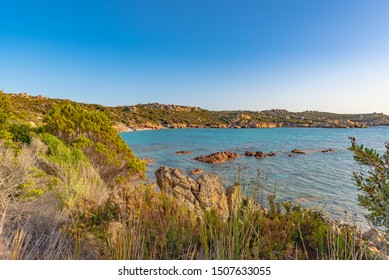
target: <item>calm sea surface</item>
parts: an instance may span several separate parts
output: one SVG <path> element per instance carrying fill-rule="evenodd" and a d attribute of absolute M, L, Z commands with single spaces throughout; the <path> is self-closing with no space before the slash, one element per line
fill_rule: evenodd
<path fill-rule="evenodd" d="M 357 192 L 351 172 L 360 170 L 359 166 L 354 162 L 352 152 L 346 149 L 351 145 L 348 136 L 355 136 L 358 143 L 383 151 L 385 142 L 389 140 L 389 127 L 374 127 L 365 129 L 337 129 L 303 128 L 243 129 L 171 129 L 130 132 L 120 134 L 138 156 L 154 160 L 148 167 L 147 176 L 153 180 L 155 170 L 161 165 L 181 168 L 188 174 L 193 168 L 201 168 L 207 173 L 213 173 L 220 177 L 225 187 L 232 185 L 236 181 L 239 168 L 241 179 L 245 186 L 245 192 L 266 204 L 266 198 L 268 193 L 276 193 L 277 200 L 288 200 L 309 207 L 321 209 L 334 218 L 343 219 L 347 217 L 350 222 L 355 213 L 359 223 L 364 224 L 363 209 L 357 205 Z M 194 157 L 202 155 L 206 155 L 219 151 L 232 151 L 238 153 L 243 153 L 247 150 L 269 152 L 276 152 L 278 156 L 259 159 L 252 157 L 242 156 L 227 162 L 216 164 L 208 164 L 196 161 Z M 293 148 L 304 150 L 308 154 L 288 156 Z M 192 154 L 180 155 L 175 153 L 179 150 L 190 150 Z M 334 153 L 323 153 L 319 151 L 330 148 L 335 149 Z M 262 196 L 261 189 L 262 183 L 266 184 Z M 258 179 L 258 169 L 261 174 Z"/>

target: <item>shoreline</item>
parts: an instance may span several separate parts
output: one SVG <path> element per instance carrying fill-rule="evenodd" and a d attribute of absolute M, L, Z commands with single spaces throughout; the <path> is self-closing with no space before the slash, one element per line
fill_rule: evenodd
<path fill-rule="evenodd" d="M 375 127 L 388 127 L 389 125 L 373 125 L 375 126 L 359 127 L 331 127 L 309 126 L 292 126 L 260 127 L 238 127 L 240 128 L 234 127 L 208 127 L 210 126 L 202 127 L 159 127 L 151 128 L 147 127 L 141 128 L 131 128 L 129 127 L 125 129 L 118 129 L 118 128 L 114 126 L 118 131 L 119 133 L 134 132 L 146 131 L 157 130 L 174 130 L 195 129 L 245 129 L 243 130 L 250 129 L 267 129 L 288 128 L 298 128 L 319 129 L 363 129 Z"/>

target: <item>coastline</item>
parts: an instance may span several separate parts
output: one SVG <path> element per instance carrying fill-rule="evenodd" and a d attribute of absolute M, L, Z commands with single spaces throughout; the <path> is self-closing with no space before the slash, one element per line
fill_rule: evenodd
<path fill-rule="evenodd" d="M 170 127 L 172 126 L 166 127 L 167 126 L 159 127 L 142 127 L 138 128 L 126 127 L 125 128 L 121 127 L 120 128 L 116 125 L 114 125 L 114 127 L 119 133 L 134 132 L 146 131 L 157 130 L 165 130 L 169 129 L 173 130 L 192 129 L 264 129 L 271 128 L 269 129 L 276 128 L 308 128 L 313 129 L 317 128 L 332 129 L 350 129 L 355 128 L 360 129 L 364 129 L 372 127 L 385 127 L 389 126 L 389 124 L 378 124 L 380 125 L 375 125 L 359 127 L 337 127 L 315 126 L 282 126 L 260 127 L 239 127 L 227 126 L 223 127 L 205 126 L 200 126 L 178 127 Z"/>

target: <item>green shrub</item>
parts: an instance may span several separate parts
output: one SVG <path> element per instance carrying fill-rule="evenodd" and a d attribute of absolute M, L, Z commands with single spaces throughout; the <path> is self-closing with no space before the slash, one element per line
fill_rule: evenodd
<path fill-rule="evenodd" d="M 8 130 L 11 134 L 12 136 L 12 140 L 15 142 L 30 144 L 31 142 L 32 137 L 33 133 L 32 134 L 32 129 L 30 126 L 23 124 L 11 124 L 10 126 L 9 124 Z"/>
<path fill-rule="evenodd" d="M 71 166 L 72 165 L 77 166 L 78 162 L 82 162 L 86 165 L 90 164 L 87 157 L 83 154 L 81 150 L 76 148 L 66 146 L 65 143 L 53 135 L 48 133 L 41 133 L 40 138 L 48 147 L 47 155 L 49 159 L 53 162 L 63 165 L 67 165 Z"/>
<path fill-rule="evenodd" d="M 358 196 L 359 204 L 367 209 L 370 213 L 367 219 L 370 221 L 376 226 L 386 231 L 386 234 L 389 234 L 389 143 L 385 143 L 386 151 L 381 156 L 376 150 L 365 147 L 362 145 L 357 145 L 355 138 L 350 137 L 351 143 L 351 147 L 348 149 L 354 152 L 354 159 L 365 168 L 362 171 L 354 172 L 354 178 L 357 185 L 358 189 L 364 192 Z"/>
<path fill-rule="evenodd" d="M 1 91 L 0 92 L 0 130 L 4 129 L 7 127 L 8 123 L 10 117 L 13 112 L 13 108 L 12 107 L 8 96 Z"/>
<path fill-rule="evenodd" d="M 61 105 L 55 105 L 50 111 L 45 119 L 46 125 L 46 130 L 61 139 L 67 144 L 80 148 L 100 174 L 101 178 L 107 182 L 114 183 L 119 176 L 128 178 L 136 174 L 144 176 L 146 168 L 145 163 L 135 156 L 132 151 L 112 126 L 112 123 L 105 113 L 97 110 L 87 110 L 77 104 L 66 103 Z"/>

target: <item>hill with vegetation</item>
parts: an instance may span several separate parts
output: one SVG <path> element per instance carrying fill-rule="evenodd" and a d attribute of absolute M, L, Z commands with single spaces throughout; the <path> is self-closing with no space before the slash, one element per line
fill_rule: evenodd
<path fill-rule="evenodd" d="M 389 116 L 381 113 L 357 114 L 338 114 L 314 111 L 292 112 L 285 110 L 276 109 L 263 111 L 212 111 L 194 107 L 174 105 L 167 105 L 155 103 L 149 104 L 140 104 L 132 106 L 124 106 L 110 107 L 92 104 L 85 104 L 77 103 L 81 108 L 98 110 L 105 113 L 114 124 L 115 128 L 121 131 L 126 131 L 132 129 L 140 129 L 149 128 L 153 129 L 166 128 L 259 128 L 286 127 L 312 127 L 343 128 L 356 127 L 361 128 L 372 126 L 389 125 Z M 15 112 L 14 117 L 15 121 L 37 126 L 42 125 L 44 118 L 49 110 L 55 105 L 67 103 L 76 104 L 75 102 L 69 100 L 53 99 L 41 96 L 31 96 L 22 92 L 21 94 L 8 94 L 10 101 L 13 106 Z"/>

